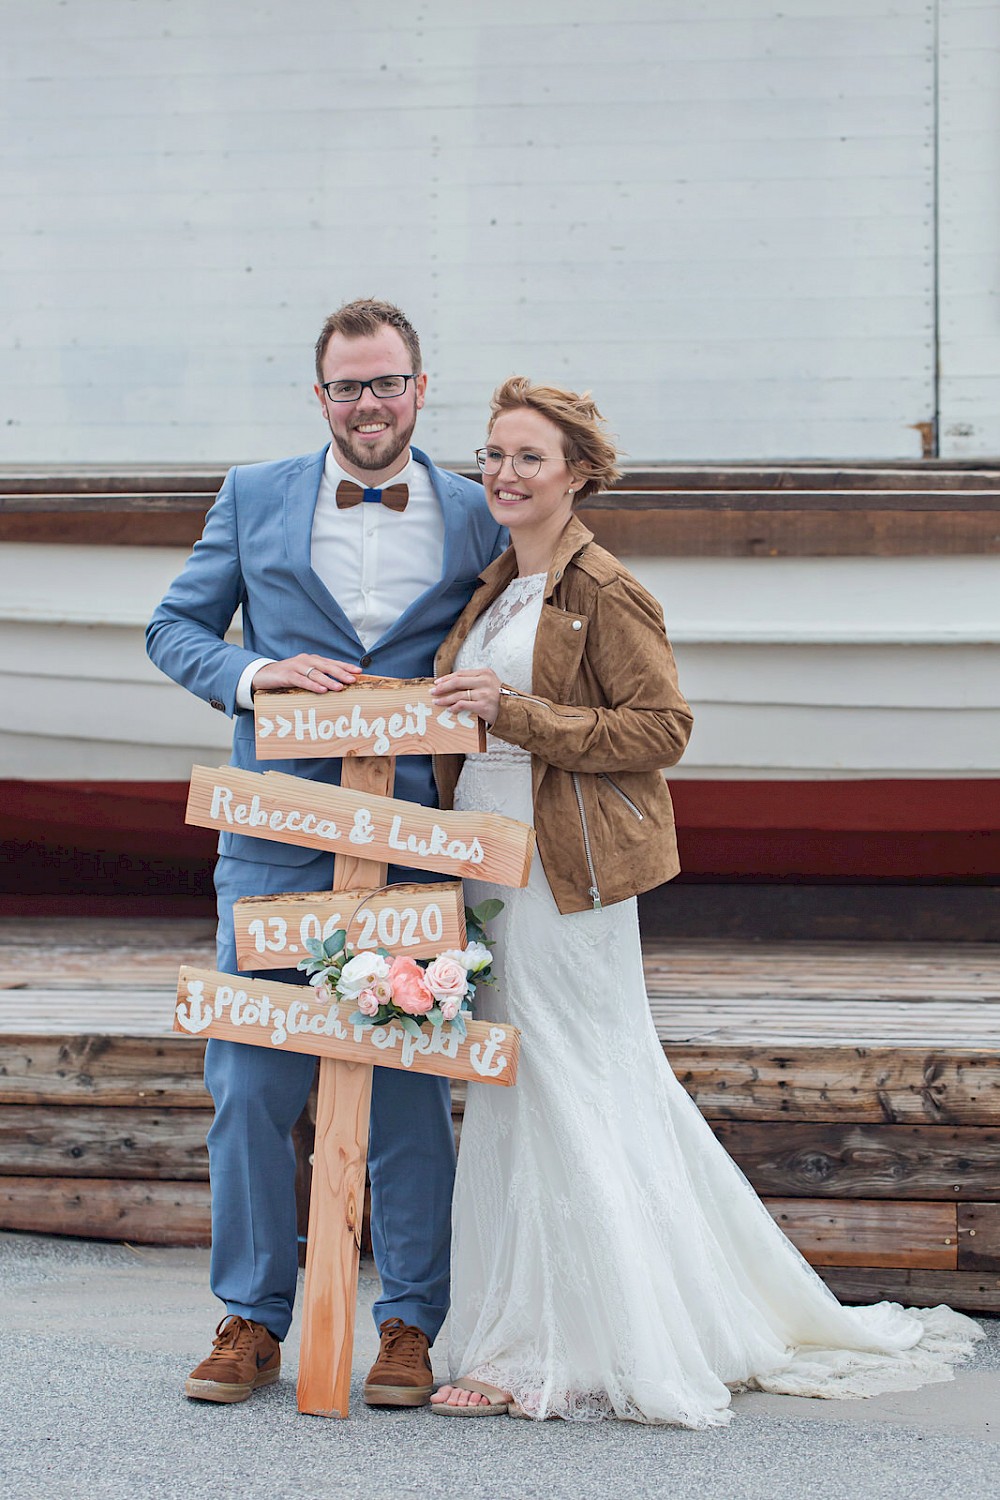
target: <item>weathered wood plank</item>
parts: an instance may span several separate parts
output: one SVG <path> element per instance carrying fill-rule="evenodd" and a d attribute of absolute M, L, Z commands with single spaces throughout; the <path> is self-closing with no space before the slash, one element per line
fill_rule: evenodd
<path fill-rule="evenodd" d="M 813 1265 L 915 1267 L 930 1269 L 957 1269 L 957 1222 L 955 1205 L 934 1203 L 895 1203 L 849 1200 L 839 1202 L 767 1197 L 763 1201 L 779 1226 Z"/>
<path fill-rule="evenodd" d="M 81 1033 L 61 1036 L 13 1035 L 0 1037 L 0 1105 L 131 1105 L 143 1108 L 181 1108 L 201 1110 L 212 1105 L 203 1081 L 204 1041 L 168 1036 L 163 1039 Z M 167 1019 L 175 996 L 167 998 Z"/>
<path fill-rule="evenodd" d="M 361 677 L 354 685 L 322 695 L 305 691 L 257 692 L 254 699 L 257 756 L 262 760 L 317 757 L 371 757 L 443 753 L 479 753 L 486 750 L 485 724 L 473 713 L 440 709 L 431 698 L 432 678 L 403 680 Z"/>
<path fill-rule="evenodd" d="M 354 1005 L 319 1001 L 311 987 L 249 978 L 183 966 L 179 973 L 175 1025 L 177 1031 L 325 1058 L 396 1068 L 512 1088 L 516 1082 L 520 1037 L 518 1029 L 489 1022 L 467 1022 L 464 1039 L 447 1023 L 412 1037 L 391 1022 L 379 1027 L 363 1028 L 349 1024 Z"/>
<path fill-rule="evenodd" d="M 952 1125 L 996 1125 L 1000 1117 L 1000 1052 L 913 1046 L 866 1048 L 835 1044 L 780 1047 L 695 1042 L 665 1044 L 666 1054 L 678 1078 L 709 1119 L 784 1120 L 830 1122 L 938 1123 Z"/>
<path fill-rule="evenodd" d="M 0 1175 L 101 1177 L 200 1181 L 209 1179 L 206 1136 L 214 1115 L 210 1109 L 161 1109 L 92 1107 L 70 1108 L 60 1105 L 0 1105 Z"/>
<path fill-rule="evenodd" d="M 817 1270 L 831 1290 L 845 1303 L 865 1305 L 884 1300 L 894 1301 L 911 1307 L 932 1307 L 943 1304 L 968 1313 L 1000 1314 L 1000 1276 L 964 1270 L 931 1270 L 920 1268 L 904 1268 L 836 1267 L 818 1266 Z"/>
<path fill-rule="evenodd" d="M 211 1240 L 210 1188 L 208 1182 L 139 1182 L 117 1179 L 0 1176 L 0 1229 L 116 1240 L 162 1245 L 205 1245 Z"/>
<path fill-rule="evenodd" d="M 981 1202 L 977 1203 L 963 1203 L 958 1206 L 958 1223 L 959 1245 L 958 1265 L 960 1269 L 977 1272 L 986 1270 L 1000 1275 L 1000 1202 Z"/>
<path fill-rule="evenodd" d="M 186 822 L 355 857 L 376 858 L 445 874 L 453 878 L 476 878 L 522 888 L 527 882 L 534 846 L 534 830 L 527 824 L 496 814 L 431 810 L 400 800 L 275 772 L 256 773 L 228 767 L 212 768 L 196 766 L 192 772 Z M 348 885 L 363 883 L 350 872 L 344 877 Z"/>
<path fill-rule="evenodd" d="M 360 950 L 382 946 L 392 952 L 417 958 L 434 956 L 449 948 L 465 948 L 467 938 L 461 882 L 443 882 L 426 885 L 396 883 L 380 894 L 370 895 L 370 888 L 244 898 L 236 902 L 233 909 L 238 966 L 242 972 L 293 966 L 307 954 L 306 939 L 326 937 L 339 928 L 346 928 L 348 945 Z"/>
<path fill-rule="evenodd" d="M 953 1201 L 1000 1197 L 1000 1128 L 940 1125 L 825 1124 L 801 1121 L 763 1122 L 742 1120 L 713 1122 L 714 1132 L 760 1194 L 787 1196 Z"/>

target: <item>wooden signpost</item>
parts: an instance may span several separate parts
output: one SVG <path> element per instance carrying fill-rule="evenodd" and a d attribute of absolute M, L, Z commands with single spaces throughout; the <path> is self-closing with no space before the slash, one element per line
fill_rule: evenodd
<path fill-rule="evenodd" d="M 484 727 L 464 714 L 443 714 L 429 700 L 430 681 L 393 683 L 377 678 L 323 697 L 302 693 L 256 694 L 257 752 L 263 757 L 343 756 L 340 787 L 284 774 L 194 767 L 188 804 L 188 822 L 334 851 L 333 891 L 240 900 L 234 909 L 239 967 L 253 970 L 294 967 L 308 940 L 345 927 L 351 948 L 382 947 L 395 954 L 430 956 L 466 942 L 460 878 L 470 876 L 517 887 L 527 884 L 535 833 L 525 824 L 493 814 L 441 812 L 391 798 L 395 755 L 443 750 L 465 752 L 485 749 Z M 297 1398 L 300 1412 L 329 1416 L 348 1414 L 373 1064 L 505 1086 L 516 1082 L 520 1034 L 514 1028 L 472 1021 L 463 1040 L 446 1022 L 415 1037 L 394 1024 L 365 1028 L 349 1024 L 353 1007 L 320 1000 L 310 988 L 181 967 L 173 1029 L 320 1057 L 318 1098 Z M 384 886 L 388 862 L 428 869 L 453 877 L 442 884 Z"/>

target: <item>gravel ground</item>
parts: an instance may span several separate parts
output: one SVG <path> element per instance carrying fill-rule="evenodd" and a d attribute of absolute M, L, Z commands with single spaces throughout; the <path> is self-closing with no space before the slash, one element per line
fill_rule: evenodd
<path fill-rule="evenodd" d="M 690 1494 L 701 1500 L 800 1500 L 813 1492 L 828 1500 L 950 1500 L 1000 1491 L 1000 1320 L 985 1320 L 988 1337 L 953 1383 L 861 1402 L 819 1402 L 752 1394 L 736 1399 L 731 1426 L 702 1433 L 619 1424 L 536 1424 L 507 1420 L 442 1420 L 422 1411 L 371 1411 L 360 1400 L 360 1381 L 376 1347 L 370 1316 L 360 1310 L 351 1419 L 344 1422 L 299 1416 L 294 1403 L 295 1337 L 285 1343 L 286 1378 L 237 1407 L 188 1402 L 179 1392 L 185 1373 L 205 1353 L 219 1310 L 207 1291 L 207 1253 L 136 1248 L 0 1233 L 4 1397 L 0 1403 L 0 1493 L 28 1497 L 135 1497 L 139 1500 L 335 1500 L 348 1496 L 395 1500 L 406 1495 L 601 1500 L 614 1492 L 633 1497 Z M 361 1300 L 369 1306 L 376 1288 L 370 1264 L 362 1273 Z"/>

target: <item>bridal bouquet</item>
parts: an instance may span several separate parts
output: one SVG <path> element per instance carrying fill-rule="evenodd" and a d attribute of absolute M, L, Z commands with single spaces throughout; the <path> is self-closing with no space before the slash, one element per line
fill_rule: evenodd
<path fill-rule="evenodd" d="M 324 940 L 307 939 L 308 956 L 297 965 L 307 973 L 320 999 L 356 1004 L 348 1022 L 366 1029 L 393 1021 L 412 1036 L 419 1036 L 421 1026 L 428 1022 L 435 1029 L 447 1021 L 463 1040 L 477 985 L 493 983 L 492 968 L 493 955 L 486 943 L 486 926 L 503 908 L 503 902 L 490 898 L 475 908 L 465 907 L 467 947 L 445 951 L 428 961 L 392 955 L 384 948 L 356 952 L 346 944 L 346 931 L 340 928 Z"/>

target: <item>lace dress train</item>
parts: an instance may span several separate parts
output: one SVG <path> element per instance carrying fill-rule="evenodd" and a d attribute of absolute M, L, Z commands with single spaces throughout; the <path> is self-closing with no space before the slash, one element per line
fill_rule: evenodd
<path fill-rule="evenodd" d="M 946 1308 L 905 1311 L 896 1304 L 843 1308 L 780 1230 L 670 1070 L 652 1025 L 645 989 L 635 901 L 567 916 L 559 915 L 537 856 L 523 891 L 467 881 L 467 901 L 498 895 L 505 909 L 493 925 L 499 984 L 477 998 L 477 1015 L 511 1022 L 523 1031 L 518 1083 L 512 1090 L 470 1084 L 455 1192 L 449 1360 L 452 1376 L 470 1375 L 509 1390 L 529 1416 L 580 1419 L 609 1417 L 701 1427 L 726 1423 L 731 1390 L 746 1387 L 806 1396 L 851 1397 L 945 1380 L 981 1334 L 978 1324 Z M 516 580 L 476 623 L 459 656 L 459 666 L 490 665 L 502 679 L 527 692 L 545 575 Z M 466 759 L 455 805 L 532 820 L 530 759 L 526 752 L 491 739 L 489 754 Z"/>

